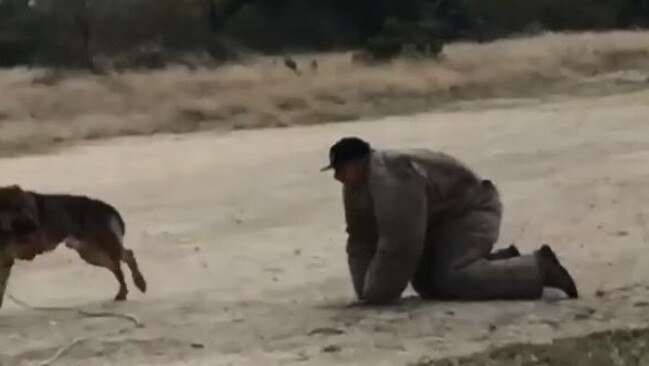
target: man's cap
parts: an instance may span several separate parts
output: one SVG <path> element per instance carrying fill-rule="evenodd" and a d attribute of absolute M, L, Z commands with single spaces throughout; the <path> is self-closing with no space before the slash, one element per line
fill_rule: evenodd
<path fill-rule="evenodd" d="M 360 138 L 354 137 L 345 137 L 337 142 L 330 148 L 329 155 L 329 164 L 320 170 L 323 171 L 333 169 L 347 162 L 363 158 L 369 155 L 371 150 L 370 144 Z"/>

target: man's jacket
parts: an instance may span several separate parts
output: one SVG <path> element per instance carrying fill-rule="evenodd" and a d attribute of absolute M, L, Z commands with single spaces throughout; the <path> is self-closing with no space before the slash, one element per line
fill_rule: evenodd
<path fill-rule="evenodd" d="M 461 214 L 465 210 L 470 209 L 485 191 L 480 189 L 481 179 L 461 162 L 445 154 L 426 150 L 372 151 L 370 156 L 370 165 L 368 181 L 364 187 L 356 190 L 344 188 L 343 193 L 348 236 L 347 247 L 349 265 L 355 291 L 358 297 L 370 303 L 383 303 L 398 299 L 415 272 L 431 224 L 443 215 Z"/>

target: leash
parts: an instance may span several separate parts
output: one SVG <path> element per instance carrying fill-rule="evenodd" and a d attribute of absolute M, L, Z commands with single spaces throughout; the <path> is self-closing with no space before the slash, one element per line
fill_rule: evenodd
<path fill-rule="evenodd" d="M 103 337 L 120 334 L 126 331 L 137 328 L 143 328 L 144 325 L 135 315 L 110 312 L 96 312 L 77 309 L 66 307 L 39 307 L 33 306 L 24 301 L 19 299 L 8 293 L 6 297 L 19 306 L 26 309 L 37 311 L 45 311 L 49 312 L 56 311 L 74 311 L 79 315 L 86 318 L 114 318 L 126 320 L 132 323 L 130 326 L 123 327 L 119 329 L 108 332 L 75 338 L 69 343 L 59 348 L 56 353 L 49 358 L 39 363 L 38 366 L 49 366 L 55 362 L 77 345 L 94 338 Z"/>

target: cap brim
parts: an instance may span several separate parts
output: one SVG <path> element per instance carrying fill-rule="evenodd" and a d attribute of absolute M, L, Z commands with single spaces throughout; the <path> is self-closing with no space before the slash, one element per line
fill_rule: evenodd
<path fill-rule="evenodd" d="M 332 170 L 334 168 L 333 165 L 328 165 L 326 166 L 321 168 L 320 171 L 320 172 L 324 172 L 330 170 Z"/>

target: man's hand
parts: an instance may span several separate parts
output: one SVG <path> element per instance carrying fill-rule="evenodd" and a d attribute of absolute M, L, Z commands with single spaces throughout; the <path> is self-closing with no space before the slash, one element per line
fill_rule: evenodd
<path fill-rule="evenodd" d="M 360 308 L 369 306 L 364 302 L 366 301 L 363 300 L 355 300 L 347 305 L 346 308 Z"/>
<path fill-rule="evenodd" d="M 400 302 L 400 298 L 395 298 L 395 299 L 381 303 L 371 303 L 363 299 L 356 300 L 347 305 L 346 308 L 369 308 L 378 307 L 391 306 L 398 305 Z"/>

